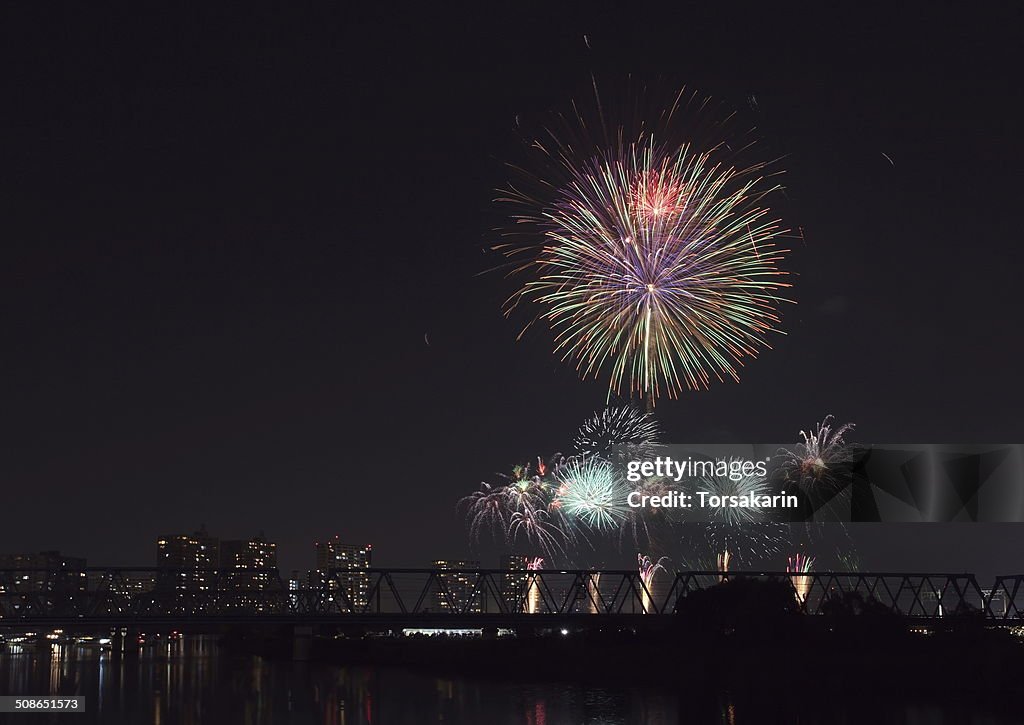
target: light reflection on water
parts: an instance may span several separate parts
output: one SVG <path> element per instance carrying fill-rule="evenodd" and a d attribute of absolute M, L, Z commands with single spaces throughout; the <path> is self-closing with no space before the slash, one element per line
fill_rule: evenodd
<path fill-rule="evenodd" d="M 74 716 L 50 714 L 0 715 L 0 722 L 41 724 L 51 722 L 176 725 L 217 724 L 417 725 L 421 723 L 561 725 L 640 723 L 655 725 L 678 723 L 737 725 L 766 722 L 815 725 L 838 723 L 913 723 L 917 725 L 1004 725 L 1016 721 L 921 705 L 863 703 L 852 705 L 805 706 L 803 697 L 744 706 L 727 697 L 711 698 L 688 693 L 681 695 L 630 688 L 588 687 L 558 683 L 504 683 L 491 680 L 439 677 L 392 668 L 348 668 L 278 661 L 219 653 L 213 638 L 187 637 L 181 641 L 145 648 L 139 657 L 116 658 L 108 652 L 72 645 L 53 645 L 49 651 L 14 647 L 0 653 L 0 695 L 85 695 L 86 713 Z"/>

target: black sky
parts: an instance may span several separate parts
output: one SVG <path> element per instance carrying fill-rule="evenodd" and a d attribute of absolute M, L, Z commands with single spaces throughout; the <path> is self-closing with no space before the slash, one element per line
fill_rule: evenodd
<path fill-rule="evenodd" d="M 1020 208 L 1024 177 L 1019 56 L 1024 18 L 1011 2 L 965 13 L 922 7 L 873 11 L 860 4 L 711 11 L 706 4 L 479 4 L 476 9 L 321 2 L 318 8 L 239 6 L 116 10 L 85 4 L 14 2 L 0 8 L 0 245 L 0 313 L 3 317 L 0 552 L 59 548 L 99 563 L 151 564 L 156 534 L 206 527 L 227 539 L 264 531 L 281 546 L 285 567 L 311 565 L 313 539 L 335 533 L 356 543 L 373 542 L 379 564 L 422 565 L 433 557 L 468 553 L 453 503 L 496 469 L 564 446 L 578 422 L 605 401 L 603 383 L 584 382 L 553 357 L 543 331 L 515 342 L 519 327 L 499 312 L 511 285 L 499 275 L 477 275 L 492 265 L 493 189 L 506 181 L 501 161 L 520 155 L 514 117 L 541 119 L 585 88 L 589 77 L 635 77 L 693 86 L 748 115 L 783 161 L 793 220 L 807 237 L 792 258 L 799 275 L 783 338 L 744 371 L 743 380 L 659 407 L 671 441 L 786 441 L 828 413 L 857 423 L 861 442 L 1021 442 Z M 992 527 L 965 546 L 935 529 L 919 558 L 864 544 L 874 565 L 943 568 L 954 549 L 958 568 L 1014 568 L 1020 527 Z"/>

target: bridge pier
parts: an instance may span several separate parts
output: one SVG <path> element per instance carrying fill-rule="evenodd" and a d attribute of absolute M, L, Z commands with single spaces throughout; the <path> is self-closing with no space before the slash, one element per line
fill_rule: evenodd
<path fill-rule="evenodd" d="M 111 653 L 113 657 L 125 657 L 129 658 L 138 656 L 140 647 L 138 639 L 141 631 L 136 627 L 117 627 L 111 634 Z"/>
<path fill-rule="evenodd" d="M 48 663 L 52 654 L 52 641 L 48 639 L 44 633 L 38 633 L 34 639 L 34 645 L 37 656 Z"/>
<path fill-rule="evenodd" d="M 312 645 L 313 627 L 296 625 L 293 630 L 293 661 L 308 661 L 310 656 Z"/>

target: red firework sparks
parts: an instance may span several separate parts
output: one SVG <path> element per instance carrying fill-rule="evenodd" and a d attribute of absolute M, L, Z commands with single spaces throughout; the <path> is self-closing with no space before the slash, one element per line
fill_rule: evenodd
<path fill-rule="evenodd" d="M 652 170 L 638 177 L 634 185 L 632 200 L 634 214 L 642 221 L 649 221 L 672 216 L 685 210 L 686 201 L 682 184 L 670 174 L 663 170 Z"/>

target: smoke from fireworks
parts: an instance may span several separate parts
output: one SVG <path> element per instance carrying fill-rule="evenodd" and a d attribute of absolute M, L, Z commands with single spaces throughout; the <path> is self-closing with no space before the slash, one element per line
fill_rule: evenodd
<path fill-rule="evenodd" d="M 677 115 L 683 92 L 659 119 L 642 119 L 641 130 L 619 129 L 612 140 L 600 141 L 591 147 L 569 140 L 532 141 L 548 168 L 536 196 L 511 188 L 501 200 L 519 206 L 514 221 L 530 226 L 525 244 L 504 244 L 497 248 L 519 262 L 517 270 L 528 277 L 510 307 L 525 299 L 540 305 L 540 315 L 554 330 L 556 353 L 573 360 L 582 377 L 609 377 L 609 393 L 640 395 L 650 405 L 661 396 L 677 397 L 683 389 L 705 389 L 714 381 L 739 380 L 738 367 L 768 345 L 766 335 L 779 329 L 780 290 L 789 286 L 779 266 L 788 251 L 775 243 L 786 231 L 765 203 L 765 196 L 779 187 L 768 182 L 764 164 L 742 165 L 724 157 L 725 142 L 702 150 L 677 136 Z"/>

